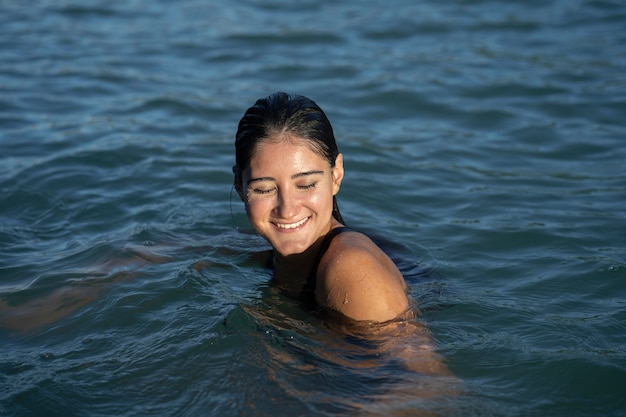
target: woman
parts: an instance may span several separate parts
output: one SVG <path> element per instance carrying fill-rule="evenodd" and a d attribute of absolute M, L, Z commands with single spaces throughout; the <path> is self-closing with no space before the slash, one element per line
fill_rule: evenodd
<path fill-rule="evenodd" d="M 309 98 L 279 92 L 259 100 L 248 109 L 239 123 L 236 139 L 236 164 L 233 168 L 235 188 L 245 205 L 248 217 L 255 230 L 270 243 L 273 249 L 268 260 L 275 271 L 275 279 L 279 286 L 295 296 L 300 293 L 311 294 L 320 306 L 358 321 L 383 322 L 392 320 L 409 309 L 404 278 L 391 259 L 366 236 L 346 228 L 338 209 L 336 199 L 344 174 L 342 155 L 338 151 L 331 125 L 321 108 Z"/>

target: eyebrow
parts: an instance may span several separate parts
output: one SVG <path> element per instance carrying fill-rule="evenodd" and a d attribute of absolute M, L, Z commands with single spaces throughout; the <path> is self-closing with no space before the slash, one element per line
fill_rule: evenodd
<path fill-rule="evenodd" d="M 307 176 L 314 175 L 319 175 L 324 173 L 324 171 L 320 170 L 315 170 L 311 171 L 307 171 L 298 173 L 291 176 L 291 179 L 295 179 Z M 272 181 L 276 182 L 275 178 L 271 177 L 257 177 L 259 178 L 254 178 L 249 180 L 246 182 L 247 186 L 255 182 Z"/>

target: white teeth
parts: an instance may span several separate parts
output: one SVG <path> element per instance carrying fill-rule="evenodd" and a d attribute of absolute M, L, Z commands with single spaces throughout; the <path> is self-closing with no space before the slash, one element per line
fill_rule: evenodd
<path fill-rule="evenodd" d="M 295 223 L 289 224 L 284 224 L 276 223 L 276 226 L 282 229 L 293 229 L 298 227 L 304 224 L 308 219 L 308 217 L 300 221 Z"/>

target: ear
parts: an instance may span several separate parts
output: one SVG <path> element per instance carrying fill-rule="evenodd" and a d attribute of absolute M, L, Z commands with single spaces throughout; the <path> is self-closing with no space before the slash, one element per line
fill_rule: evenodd
<path fill-rule="evenodd" d="M 336 195 L 339 191 L 344 174 L 343 161 L 343 157 L 341 153 L 339 153 L 336 158 L 334 167 L 332 168 L 333 190 L 333 195 Z"/>

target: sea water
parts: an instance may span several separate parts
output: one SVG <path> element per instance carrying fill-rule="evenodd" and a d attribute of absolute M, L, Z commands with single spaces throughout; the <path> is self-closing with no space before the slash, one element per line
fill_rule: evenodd
<path fill-rule="evenodd" d="M 489 1 L 485 0 L 408 1 L 200 1 L 0 1 L 0 394 L 0 416 L 161 416 L 312 415 L 617 416 L 626 415 L 626 48 L 626 4 L 620 0 Z M 372 326 L 355 335 L 277 292 L 270 284 L 271 272 L 248 261 L 251 254 L 268 247 L 249 227 L 240 200 L 231 194 L 234 132 L 241 114 L 258 98 L 279 90 L 303 94 L 317 101 L 332 121 L 347 171 L 338 200 L 347 224 L 378 239 L 403 270 L 419 315 L 412 324 L 422 329 L 452 378 L 411 371 L 396 353 L 420 347 L 401 332 L 371 341 L 382 329 Z"/>

